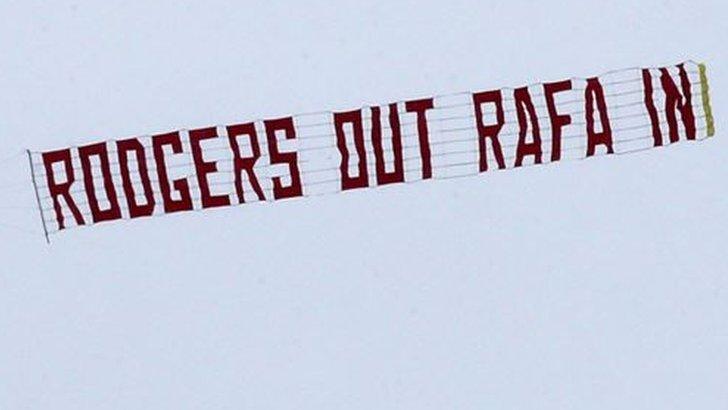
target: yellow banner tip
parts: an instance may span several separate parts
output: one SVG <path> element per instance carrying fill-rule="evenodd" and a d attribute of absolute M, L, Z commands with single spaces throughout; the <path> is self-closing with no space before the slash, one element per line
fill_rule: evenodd
<path fill-rule="evenodd" d="M 699 63 L 699 71 L 701 87 L 701 93 L 703 109 L 705 116 L 707 136 L 710 137 L 714 136 L 715 132 L 714 119 L 712 113 L 712 108 L 710 103 L 709 86 L 707 75 L 707 69 L 705 63 Z"/>

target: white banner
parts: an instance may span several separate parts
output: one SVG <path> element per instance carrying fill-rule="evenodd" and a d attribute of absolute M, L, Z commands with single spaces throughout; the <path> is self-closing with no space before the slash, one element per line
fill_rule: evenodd
<path fill-rule="evenodd" d="M 514 88 L 455 93 L 336 112 L 328 111 L 127 138 L 50 151 L 29 153 L 41 216 L 48 235 L 71 227 L 185 211 L 334 193 L 345 190 L 435 179 L 462 177 L 536 164 L 639 151 L 683 141 L 702 140 L 714 134 L 704 65 L 689 62 L 670 67 L 618 70 L 587 79 L 578 78 Z"/>

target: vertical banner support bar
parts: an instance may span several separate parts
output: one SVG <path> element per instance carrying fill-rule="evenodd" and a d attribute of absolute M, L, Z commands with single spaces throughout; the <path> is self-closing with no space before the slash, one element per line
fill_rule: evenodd
<path fill-rule="evenodd" d="M 709 87 L 705 64 L 701 63 L 699 66 L 699 71 L 701 86 L 701 91 L 702 103 L 706 121 L 707 135 L 709 137 L 714 136 L 715 132 L 714 119 L 712 114 L 712 110 L 710 102 Z"/>
<path fill-rule="evenodd" d="M 32 156 L 30 150 L 26 150 L 28 158 L 31 174 L 32 181 L 34 189 L 38 207 L 43 228 L 45 237 L 47 244 L 51 244 L 50 243 L 49 235 L 42 207 L 38 190 L 34 168 L 32 160 Z"/>

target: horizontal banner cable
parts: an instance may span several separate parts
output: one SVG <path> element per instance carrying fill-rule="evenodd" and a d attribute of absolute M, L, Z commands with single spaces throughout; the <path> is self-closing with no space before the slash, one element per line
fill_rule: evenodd
<path fill-rule="evenodd" d="M 309 113 L 291 115 L 294 118 L 303 116 L 320 115 L 332 115 L 337 112 L 346 112 L 352 110 L 325 110 Z M 698 74 L 697 78 L 690 78 L 691 85 L 700 86 L 700 72 L 697 68 L 697 63 L 690 61 L 688 62 L 695 65 L 697 70 L 686 70 L 687 75 Z M 478 92 L 465 91 L 457 93 L 437 95 L 429 97 L 433 99 L 472 94 Z M 534 83 L 520 87 L 500 87 L 491 90 L 514 90 L 526 87 L 534 87 L 539 85 L 548 84 L 548 82 Z M 169 133 L 174 131 L 167 131 L 158 133 L 146 134 L 127 137 L 129 138 L 148 139 L 156 135 Z M 633 82 L 642 82 L 641 78 L 601 84 L 603 87 L 612 84 L 621 84 Z M 643 69 L 632 68 L 623 70 L 614 70 L 593 78 L 600 78 L 606 75 L 622 72 L 626 72 Z M 441 108 L 462 107 L 472 105 L 472 101 L 470 104 L 463 104 L 444 106 L 439 107 Z M 564 80 L 581 81 L 586 81 L 590 78 L 575 77 L 572 77 Z M 583 98 L 564 102 L 557 104 L 570 104 L 578 102 L 583 102 Z M 262 123 L 266 119 L 257 119 L 241 123 L 247 123 L 251 122 L 258 123 Z M 175 131 L 185 131 L 192 129 L 196 129 L 209 128 L 207 127 L 184 128 Z M 113 142 L 127 138 L 118 138 L 97 142 Z M 399 100 L 392 103 L 404 103 L 412 100 Z M 667 67 L 649 67 L 649 71 Z M 379 105 L 364 105 L 358 109 L 374 106 L 381 106 Z M 42 154 L 44 151 L 30 151 L 34 154 Z M 545 108 L 545 105 L 534 105 L 538 108 Z M 515 108 L 509 110 L 503 110 L 506 112 L 515 112 Z M 577 91 L 580 89 L 565 90 L 564 92 Z M 69 148 L 77 148 L 82 145 L 73 145 Z M 306 125 L 297 125 L 296 129 Z M 543 95 L 533 95 L 532 93 L 531 97 Z M 605 94 L 607 98 L 610 96 Z M 634 92 L 641 92 L 641 90 Z"/>
<path fill-rule="evenodd" d="M 477 142 L 479 138 L 477 134 L 469 138 L 440 140 L 429 142 L 428 146 L 444 146 L 466 142 Z M 611 129 L 613 133 L 643 129 L 653 127 L 650 123 Z M 475 131 L 475 127 L 461 127 L 459 128 L 444 129 L 437 131 L 443 134 L 466 131 Z M 166 165 L 164 169 L 171 170 L 185 168 L 194 168 L 194 162 L 188 162 L 183 164 Z M 332 146 L 303 148 L 292 152 L 303 152 L 317 150 L 338 150 L 336 146 Z M 586 138 L 586 133 L 579 133 L 575 134 L 569 134 L 560 136 L 562 140 L 567 140 L 575 138 Z M 220 158 L 209 161 L 226 164 L 234 162 L 232 158 Z M 497 137 L 514 137 L 519 135 L 520 131 L 516 131 L 508 133 L 500 133 Z M 255 168 L 261 171 L 277 166 L 274 164 L 261 164 Z M 150 173 L 157 171 L 155 162 L 151 161 L 147 168 Z M 402 149 L 415 149 L 420 148 L 418 144 L 402 145 Z M 394 153 L 390 146 L 382 148 L 382 153 Z M 365 146 L 365 153 L 374 155 L 375 151 Z M 42 187 L 47 187 L 46 181 L 43 179 L 37 184 Z M 100 176 L 94 176 L 93 181 L 98 182 L 104 179 Z M 81 167 L 76 166 L 72 167 L 74 171 L 84 171 Z M 666 121 L 662 121 L 658 123 L 662 127 L 669 125 Z M 110 166 L 119 166 L 118 162 L 109 161 Z M 541 138 L 542 143 L 553 141 L 548 138 Z M 705 115 L 695 115 L 696 120 L 705 118 Z M 111 176 L 118 177 L 122 174 L 117 172 L 112 172 Z M 38 173 L 38 175 L 46 176 L 45 169 Z M 568 125 L 585 125 L 585 123 L 572 123 Z M 299 165 L 312 162 L 299 161 Z M 408 134 L 409 137 L 416 137 L 418 134 Z M 504 147 L 515 147 L 515 145 L 504 145 Z M 619 141 L 619 138 L 614 138 L 615 142 Z M 542 128 L 542 130 L 547 130 L 550 128 Z M 150 175 L 150 179 L 154 178 Z"/>
<path fill-rule="evenodd" d="M 312 197 L 369 188 L 480 175 L 492 172 L 615 154 L 619 155 L 640 152 L 689 140 L 703 141 L 713 134 L 705 66 L 689 61 L 675 66 L 620 69 L 589 78 L 573 77 L 558 81 L 434 95 L 337 111 L 325 110 L 272 118 L 285 120 L 274 124 L 262 118 L 233 125 L 252 124 L 258 140 L 245 133 L 228 137 L 230 126 L 219 125 L 100 141 L 46 152 L 27 152 L 39 211 L 47 237 L 66 228 L 95 225 L 94 219 L 131 219 L 131 209 L 148 206 L 146 186 L 151 183 L 152 217 L 167 215 L 163 197 L 171 195 L 175 203 L 188 197 L 191 211 L 212 209 L 208 196 L 224 198 L 223 207 L 286 200 L 275 196 Z M 141 142 L 142 156 L 137 158 L 136 147 L 130 147 L 122 157 L 117 141 L 133 138 Z M 0 211 L 33 211 L 32 207 L 0 205 Z M 216 132 L 197 134 L 202 139 L 194 140 L 195 131 L 215 128 Z M 178 134 L 164 142 L 155 137 L 164 134 Z M 0 191 L 22 186 L 0 184 Z M 51 195 L 49 181 L 54 181 L 55 195 Z M 184 190 L 178 190 L 177 181 L 185 181 Z M 170 149 L 179 142 L 180 153 Z M 95 150 L 80 150 L 96 144 Z M 291 127 L 296 138 L 289 139 Z M 44 156 L 55 151 L 55 157 Z"/>
<path fill-rule="evenodd" d="M 534 163 L 524 163 L 521 167 L 503 169 L 495 168 L 491 171 L 481 172 L 474 170 L 466 174 L 451 176 L 434 176 L 430 179 L 420 179 L 389 184 L 369 186 L 358 189 L 353 189 L 349 191 L 358 191 L 364 189 L 373 189 L 420 182 L 430 180 L 443 180 L 476 176 L 481 175 L 485 176 L 491 172 L 514 170 L 514 169 L 558 163 L 563 161 L 554 161 L 556 162 L 545 162 L 540 164 Z M 213 208 L 195 208 L 186 212 L 195 212 L 208 211 L 214 209 L 228 208 L 258 203 L 267 203 L 280 200 L 267 199 L 260 201 L 255 201 L 240 203 L 232 203 L 228 206 Z M 600 153 L 595 153 L 594 157 L 604 157 L 610 155 L 619 155 L 630 154 L 662 147 L 649 147 L 632 149 L 620 152 L 615 151 L 614 154 Z M 303 197 L 312 197 L 347 192 L 339 188 L 320 193 L 304 193 Z M 317 186 L 330 184 L 341 183 L 340 179 L 336 178 L 312 182 L 305 186 Z M 441 169 L 449 169 L 467 166 L 478 165 L 471 161 L 445 165 L 438 167 Z M 652 138 L 651 134 L 650 136 L 635 138 L 624 142 L 631 142 L 639 140 L 647 140 Z M 587 146 L 579 146 L 566 149 L 563 151 L 576 150 L 584 150 Z M 578 158 L 569 158 L 564 161 L 581 160 L 585 160 L 593 157 L 582 157 Z M 94 224 L 88 224 L 84 225 L 72 225 L 65 228 L 65 230 L 72 228 L 87 226 L 91 226 Z M 119 201 L 120 208 L 128 213 L 128 208 L 125 206 L 124 201 Z M 158 217 L 170 214 L 159 212 L 146 217 Z M 55 219 L 46 217 L 45 222 L 52 223 L 56 223 Z M 507 156 L 503 159 L 513 161 L 517 156 Z M 89 212 L 82 212 L 83 217 L 91 217 Z M 122 220 L 130 220 L 129 216 L 123 215 Z M 85 205 L 88 203 L 78 201 L 77 205 Z M 51 208 L 43 208 L 44 211 L 53 210 L 52 206 Z M 56 230 L 48 232 L 54 234 L 60 232 Z M 273 190 L 264 188 L 264 192 L 269 192 Z M 420 169 L 414 168 L 413 172 Z M 198 196 L 193 199 L 199 199 Z"/>
<path fill-rule="evenodd" d="M 478 164 L 474 159 L 470 161 L 453 164 L 442 164 L 435 167 L 439 170 L 443 170 L 466 165 L 475 166 Z M 653 138 L 652 134 L 613 142 L 616 149 L 618 143 L 627 143 L 644 140 L 649 140 Z M 340 182 L 339 178 L 322 181 L 310 181 L 304 184 L 304 187 L 311 187 L 327 183 Z M 235 184 L 233 179 L 225 182 L 209 182 L 208 187 L 231 187 Z M 563 148 L 561 152 L 568 152 L 581 150 L 586 151 L 587 145 L 579 145 L 573 147 Z M 580 157 L 578 158 L 568 158 L 561 161 L 549 161 L 531 165 L 544 165 L 558 162 L 585 159 L 590 157 Z M 422 167 L 415 166 L 406 168 L 409 172 L 421 171 Z M 517 155 L 503 156 L 505 162 L 511 161 L 516 159 Z M 443 153 L 443 155 L 456 154 L 478 153 L 477 149 L 460 153 Z M 332 167 L 332 168 L 316 170 L 314 172 L 325 171 L 338 171 L 340 167 Z M 78 200 L 74 201 L 77 205 L 88 205 L 88 200 Z M 272 193 L 272 188 L 260 186 L 265 193 Z M 633 152 L 631 150 L 623 151 L 615 150 L 614 154 L 621 154 Z M 410 181 L 404 181 L 404 183 L 413 183 L 421 181 L 423 179 L 417 179 Z M 505 167 L 503 170 L 512 170 L 520 167 Z M 43 207 L 43 211 L 53 210 L 53 207 Z M 190 197 L 194 199 L 200 199 L 199 195 Z M 704 127 L 695 130 L 698 131 L 705 131 Z M 649 146 L 644 149 L 654 149 L 654 146 Z M 594 156 L 602 156 L 611 154 L 598 154 Z M 528 155 L 523 158 L 528 158 L 533 155 Z M 76 193 L 81 193 L 86 191 L 76 191 Z M 48 221 L 54 221 L 54 219 L 45 219 Z M 433 180 L 438 178 L 433 175 Z M 88 216 L 88 213 L 81 213 Z M 230 192 L 231 196 L 235 192 Z M 120 200 L 120 207 L 122 202 L 125 202 Z M 259 201 L 263 203 L 268 201 Z M 521 167 L 527 165 L 523 164 Z"/>
<path fill-rule="evenodd" d="M 304 134 L 293 140 L 289 140 L 299 142 L 303 141 L 321 139 L 330 139 L 335 137 L 334 133 L 330 132 L 328 133 L 308 135 Z M 431 123 L 445 122 L 461 119 L 475 119 L 474 113 L 466 115 L 455 115 L 450 117 L 440 118 L 428 118 L 426 122 Z M 641 99 L 638 101 L 613 105 L 607 105 L 610 110 L 616 110 L 629 107 L 643 105 L 644 101 Z M 449 108 L 464 107 L 473 107 L 473 102 L 455 104 L 436 107 L 432 109 L 433 111 L 444 110 Z M 628 116 L 614 116 L 611 120 L 616 121 L 626 118 L 644 115 L 644 113 L 639 113 Z M 211 152 L 230 149 L 228 145 L 220 147 L 214 147 L 204 149 Z M 399 124 L 402 127 L 417 125 L 417 121 L 409 121 Z M 572 115 L 585 114 L 585 110 L 574 111 L 576 112 L 560 113 L 563 115 Z M 565 102 L 557 102 L 557 108 L 567 103 L 584 102 L 582 99 Z M 537 115 L 537 119 L 546 121 L 551 119 L 548 115 Z M 534 104 L 535 108 L 545 109 L 547 106 Z M 332 121 L 322 124 L 333 127 L 333 119 Z M 506 110 L 503 111 L 513 113 L 516 109 Z M 34 160 L 34 165 L 44 165 Z M 303 126 L 297 124 L 294 128 L 298 129 Z M 371 128 L 365 127 L 364 131 L 371 131 Z M 34 152 L 35 155 L 40 156 L 42 152 Z M 106 141 L 107 145 L 116 141 Z M 642 93 L 642 89 L 635 92 Z M 116 150 L 108 150 L 111 153 Z M 264 134 L 260 129 L 258 132 Z M 407 134 L 407 136 L 412 136 L 412 134 Z M 547 126 L 543 129 L 549 129 Z M 368 116 L 367 119 L 372 119 Z"/>
<path fill-rule="evenodd" d="M 631 67 L 606 71 L 596 76 L 588 77 L 578 76 L 574 76 L 561 80 L 584 81 L 596 77 L 601 79 L 613 75 L 623 73 L 629 73 L 635 71 L 641 72 L 645 70 L 652 72 L 656 70 L 667 69 L 671 69 L 674 67 L 662 66 L 656 66 L 636 67 Z M 458 91 L 460 92 L 440 93 L 421 98 L 445 98 L 472 94 L 472 91 Z M 529 88 L 548 83 L 558 82 L 559 80 L 551 81 L 536 82 L 525 84 L 519 87 L 500 87 L 495 89 L 508 90 L 512 90 L 525 87 Z M 335 110 L 318 110 L 316 111 L 305 112 L 294 115 L 297 117 L 306 117 L 330 114 Z M 629 80 L 619 80 L 615 82 L 601 84 L 605 85 L 626 83 L 642 81 L 641 79 L 631 79 Z M 686 60 L 678 64 L 692 65 L 698 68 L 700 64 L 692 60 Z M 699 73 L 699 70 L 690 70 L 686 69 L 686 74 L 692 74 Z M 408 100 L 401 100 L 392 101 L 399 103 L 419 99 L 413 98 Z"/>
<path fill-rule="evenodd" d="M 307 140 L 314 140 L 320 138 L 333 139 L 337 136 L 333 133 L 326 134 L 303 136 L 299 139 L 285 141 L 288 142 L 303 142 Z M 610 117 L 610 122 L 617 122 L 620 120 L 628 118 L 646 117 L 645 112 L 623 115 L 617 115 Z M 207 152 L 228 151 L 232 148 L 228 144 L 220 147 L 206 147 L 202 150 Z M 612 110 L 626 107 L 630 107 L 644 104 L 642 100 L 638 102 L 608 106 Z M 475 115 L 469 115 L 465 116 L 458 116 L 448 117 L 440 120 L 451 119 L 475 119 Z M 402 137 L 417 137 L 419 133 L 402 133 Z M 450 132 L 451 128 L 440 128 L 430 133 L 443 132 Z M 579 111 L 572 113 L 561 113 L 561 115 L 569 115 L 584 114 L 586 111 Z M 537 116 L 537 120 L 550 120 L 549 116 Z M 320 146 L 321 149 L 335 148 L 337 145 L 327 145 L 325 146 Z M 35 161 L 34 160 L 33 165 L 43 167 L 44 163 Z M 551 130 L 550 126 L 545 125 L 539 127 L 543 130 Z M 303 148 L 309 150 L 319 148 L 319 146 L 315 147 Z M 118 165 L 118 161 L 109 161 L 113 165 Z M 74 170 L 81 170 L 79 166 L 74 166 Z M 572 123 L 571 125 L 583 125 L 583 123 Z M 116 152 L 115 150 L 107 150 L 110 154 Z M 364 131 L 371 131 L 371 128 L 365 128 Z M 474 124 L 468 128 L 476 129 Z M 416 126 L 416 122 L 408 124 Z M 503 136 L 513 135 L 504 133 Z M 428 123 L 435 121 L 428 119 Z M 219 137 L 220 141 L 225 138 Z M 458 130 L 465 127 L 459 127 Z M 148 149 L 152 147 L 144 147 Z"/>

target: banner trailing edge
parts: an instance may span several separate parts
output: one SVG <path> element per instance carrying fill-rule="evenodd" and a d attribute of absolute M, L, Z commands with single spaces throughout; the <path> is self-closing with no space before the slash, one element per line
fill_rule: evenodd
<path fill-rule="evenodd" d="M 710 103 L 709 86 L 707 75 L 707 69 L 705 63 L 700 63 L 698 66 L 701 85 L 701 93 L 703 109 L 704 111 L 707 129 L 707 137 L 713 137 L 715 133 L 714 119 L 712 113 L 712 108 Z"/>

